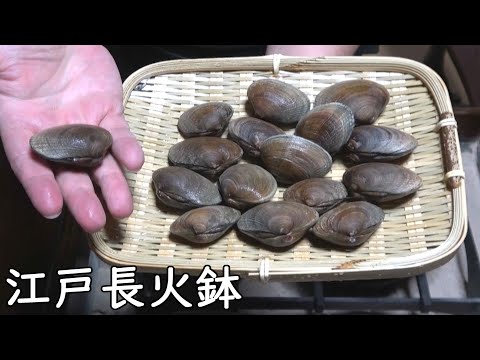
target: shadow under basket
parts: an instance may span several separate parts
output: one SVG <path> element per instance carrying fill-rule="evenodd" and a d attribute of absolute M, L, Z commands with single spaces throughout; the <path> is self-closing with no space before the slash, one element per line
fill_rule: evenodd
<path fill-rule="evenodd" d="M 440 77 L 427 66 L 411 60 L 389 57 L 331 57 L 311 58 L 275 56 L 165 61 L 141 68 L 124 82 L 125 114 L 128 124 L 145 151 L 145 164 L 139 172 L 125 172 L 134 200 L 134 211 L 130 217 L 121 221 L 108 220 L 106 227 L 90 236 L 90 246 L 104 261 L 117 266 L 137 266 L 137 271 L 163 273 L 172 265 L 177 274 L 186 273 L 197 276 L 207 264 L 215 271 L 222 272 L 224 265 L 229 265 L 231 274 L 264 281 L 330 281 L 409 277 L 441 266 L 453 257 L 465 238 L 467 227 L 466 198 L 462 162 L 456 125 L 447 89 Z M 390 103 L 375 124 L 393 127 L 413 135 L 418 141 L 418 148 L 401 164 L 421 176 L 423 184 L 415 196 L 399 206 L 385 210 L 385 219 L 381 226 L 365 244 L 353 250 L 341 250 L 308 236 L 286 250 L 274 251 L 240 235 L 236 227 L 210 246 L 197 247 L 171 237 L 169 226 L 180 214 L 158 206 L 151 182 L 152 173 L 159 168 L 168 165 L 167 154 L 172 145 L 183 140 L 177 129 L 178 117 L 191 106 L 212 101 L 221 101 L 230 104 L 235 111 L 233 118 L 246 116 L 245 108 L 247 88 L 254 81 L 263 78 L 275 78 L 296 86 L 308 95 L 312 103 L 315 97 L 323 88 L 347 79 L 369 79 L 384 85 L 390 93 Z M 346 168 L 340 159 L 335 159 L 330 172 L 325 177 L 340 180 Z M 273 201 L 282 199 L 285 188 L 280 186 Z"/>

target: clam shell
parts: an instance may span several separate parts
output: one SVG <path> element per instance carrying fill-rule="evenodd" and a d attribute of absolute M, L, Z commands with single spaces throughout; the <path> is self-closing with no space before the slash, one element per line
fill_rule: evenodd
<path fill-rule="evenodd" d="M 186 138 L 201 136 L 221 136 L 225 130 L 233 114 L 233 110 L 232 106 L 226 103 L 218 102 L 210 102 L 195 106 L 185 111 L 179 118 L 177 126 L 181 135 Z"/>
<path fill-rule="evenodd" d="M 307 95 L 294 86 L 282 81 L 274 79 L 262 79 L 253 82 L 247 90 L 247 94 L 248 100 L 254 111 L 256 117 L 271 122 L 284 125 L 295 124 L 310 110 L 311 104 Z"/>
<path fill-rule="evenodd" d="M 355 125 L 355 121 L 353 113 L 348 106 L 338 103 L 327 103 L 329 104 L 320 105 L 312 109 L 300 120 L 295 129 L 295 135 L 305 138 L 314 142 L 319 145 L 332 155 L 340 151 L 350 138 Z"/>
<path fill-rule="evenodd" d="M 348 194 L 347 190 L 342 182 L 337 181 L 325 178 L 316 178 L 312 179 L 308 179 L 298 182 L 287 188 L 283 194 L 284 200 L 298 202 L 313 208 L 321 214 L 342 202 L 347 198 Z"/>
<path fill-rule="evenodd" d="M 402 166 L 395 164 L 377 162 L 379 163 L 366 163 L 353 166 L 345 171 L 343 177 L 343 182 L 349 192 L 350 195 L 363 198 L 368 201 L 375 203 L 384 203 L 401 199 L 415 193 L 422 185 L 422 181 L 421 177 L 411 170 Z"/>
<path fill-rule="evenodd" d="M 375 205 L 364 201 L 358 201 L 343 203 L 336 207 L 328 211 L 322 215 L 312 229 L 313 234 L 319 238 L 334 244 L 346 247 L 355 247 L 361 245 L 366 241 L 375 233 L 382 223 L 385 215 L 382 209 Z"/>
<path fill-rule="evenodd" d="M 112 144 L 112 136 L 107 130 L 98 126 L 83 124 L 70 124 L 49 128 L 34 135 L 30 138 L 30 144 L 31 148 L 36 154 L 45 159 L 54 162 L 83 167 L 93 167 L 100 164 L 110 148 Z"/>
<path fill-rule="evenodd" d="M 355 80 L 348 80 L 339 82 L 324 89 L 316 96 L 314 103 L 314 107 L 333 102 L 339 102 L 349 107 L 353 112 L 357 124 L 371 124 L 375 122 L 385 109 L 390 99 L 389 91 L 382 85 L 374 81 L 357 79 Z"/>
<path fill-rule="evenodd" d="M 332 164 L 332 159 L 329 153 L 320 146 L 311 141 L 298 136 L 290 135 L 278 135 L 270 138 L 264 141 L 261 147 L 261 158 L 264 166 L 276 179 L 279 183 L 286 184 L 292 184 L 296 182 L 310 178 L 317 178 L 322 177 L 330 171 Z"/>
<path fill-rule="evenodd" d="M 164 204 L 171 207 L 179 209 L 190 209 L 199 207 L 219 204 L 223 201 L 217 186 L 209 180 L 201 175 L 191 170 L 181 167 L 169 166 L 158 169 L 153 173 L 152 178 L 156 193 L 157 198 Z"/>
<path fill-rule="evenodd" d="M 212 137 L 195 137 L 186 139 L 172 146 L 169 151 L 168 156 L 169 161 L 175 166 L 181 166 L 197 172 L 211 180 L 215 181 L 226 168 L 233 165 L 239 161 L 243 154 L 243 150 L 239 145 L 232 141 L 224 138 Z"/>
<path fill-rule="evenodd" d="M 286 134 L 283 130 L 273 124 L 270 123 L 263 120 L 251 117 L 241 117 L 243 118 L 232 119 L 228 126 L 228 134 L 230 138 L 241 146 L 245 154 L 258 159 L 260 156 L 260 147 L 265 140 L 273 136 Z"/>
<path fill-rule="evenodd" d="M 244 213 L 239 220 L 237 224 L 239 231 L 257 240 L 262 243 L 270 246 L 279 248 L 291 245 L 299 241 L 311 227 L 315 224 L 318 219 L 318 214 L 313 208 L 295 202 L 277 201 L 258 205 Z"/>
<path fill-rule="evenodd" d="M 242 210 L 271 200 L 274 196 L 277 190 L 277 184 L 275 178 L 268 172 L 260 166 L 252 164 L 237 164 L 225 170 L 220 177 L 218 183 L 223 198 L 226 205 Z"/>
<path fill-rule="evenodd" d="M 352 163 L 359 163 L 376 161 L 381 162 L 386 162 L 399 159 L 413 152 L 418 145 L 417 140 L 412 135 L 397 129 L 385 126 L 363 125 L 355 128 L 345 148 L 346 155 L 345 156 L 346 161 Z"/>
<path fill-rule="evenodd" d="M 170 226 L 170 233 L 197 244 L 208 244 L 220 238 L 231 228 L 236 224 L 241 215 L 240 211 L 221 205 L 203 207 L 191 210 L 178 217 Z"/>

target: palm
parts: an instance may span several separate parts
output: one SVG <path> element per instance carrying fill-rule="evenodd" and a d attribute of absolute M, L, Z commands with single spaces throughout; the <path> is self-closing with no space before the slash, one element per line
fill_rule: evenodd
<path fill-rule="evenodd" d="M 14 171 L 22 183 L 36 208 L 46 217 L 54 217 L 61 211 L 63 199 L 82 227 L 88 231 L 96 231 L 105 224 L 105 214 L 98 198 L 96 197 L 91 179 L 100 186 L 107 205 L 113 216 L 120 217 L 128 216 L 132 210 L 132 201 L 128 187 L 121 171 L 120 164 L 131 170 L 137 170 L 143 164 L 143 153 L 128 128 L 123 116 L 121 80 L 113 60 L 104 47 L 84 46 L 62 51 L 57 51 L 46 56 L 31 56 L 37 53 L 35 48 L 25 50 L 19 63 L 17 53 L 15 66 L 9 66 L 7 56 L 4 66 L 0 62 L 0 108 L 3 116 L 0 122 L 0 131 L 7 155 Z M 112 155 L 108 155 L 100 166 L 89 173 L 69 170 L 60 170 L 53 173 L 48 165 L 33 154 L 29 147 L 29 140 L 32 135 L 46 128 L 70 123 L 84 123 L 102 126 L 111 132 L 113 137 Z"/>

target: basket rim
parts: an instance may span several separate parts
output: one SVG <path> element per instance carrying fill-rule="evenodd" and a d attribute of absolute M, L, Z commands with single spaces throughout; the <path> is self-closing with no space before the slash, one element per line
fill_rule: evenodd
<path fill-rule="evenodd" d="M 414 60 L 398 57 L 370 56 L 346 56 L 304 57 L 268 55 L 266 56 L 169 60 L 155 63 L 142 67 L 128 77 L 123 84 L 124 97 L 123 104 L 127 105 L 133 90 L 143 80 L 164 74 L 212 71 L 222 72 L 247 70 L 264 71 L 342 71 L 399 72 L 412 75 L 422 82 L 429 91 L 439 114 L 453 112 L 447 87 L 439 75 L 427 66 Z M 248 276 L 266 281 L 272 277 L 277 281 L 289 281 L 299 277 L 314 280 L 354 280 L 378 278 L 407 277 L 428 271 L 444 264 L 452 258 L 465 239 L 468 220 L 466 202 L 465 183 L 462 179 L 459 187 L 452 189 L 452 224 L 447 239 L 435 248 L 418 254 L 403 256 L 398 259 L 389 259 L 387 265 L 383 259 L 380 264 L 377 260 L 366 261 L 347 269 L 332 269 L 331 267 L 314 265 L 310 266 L 291 267 L 284 269 L 280 266 L 264 273 L 269 258 L 260 259 L 257 272 L 245 269 L 237 271 Z M 135 266 L 145 272 L 162 272 L 166 269 L 148 263 L 116 258 L 115 251 L 106 246 L 102 246 L 103 241 L 100 232 L 88 235 L 90 248 L 107 263 L 118 266 Z M 458 134 L 454 127 L 455 138 L 460 170 L 463 170 Z M 192 273 L 201 272 L 203 265 L 183 269 Z"/>

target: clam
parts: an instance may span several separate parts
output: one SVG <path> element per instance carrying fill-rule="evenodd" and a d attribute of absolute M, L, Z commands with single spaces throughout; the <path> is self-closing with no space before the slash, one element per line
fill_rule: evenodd
<path fill-rule="evenodd" d="M 318 213 L 313 209 L 305 205 L 295 202 L 277 201 L 275 202 L 269 202 L 255 206 L 244 213 L 239 220 L 237 224 L 239 231 L 255 239 L 264 244 L 277 248 L 289 246 L 299 241 L 311 227 L 315 224 L 318 219 Z"/>
<path fill-rule="evenodd" d="M 338 103 L 327 103 L 329 104 L 320 105 L 309 111 L 298 123 L 295 130 L 295 135 L 311 140 L 319 145 L 332 155 L 338 152 L 347 142 L 351 135 L 355 125 L 355 121 L 353 113 L 348 106 Z"/>
<path fill-rule="evenodd" d="M 277 190 L 277 184 L 275 178 L 268 172 L 260 166 L 252 164 L 237 164 L 225 170 L 220 177 L 218 182 L 221 193 L 226 205 L 242 210 L 271 200 L 274 196 Z"/>
<path fill-rule="evenodd" d="M 286 189 L 283 195 L 283 200 L 298 202 L 313 208 L 320 214 L 321 214 L 343 202 L 347 198 L 348 193 L 343 183 L 331 179 L 323 178 L 316 178 L 312 179 L 307 179 L 296 183 Z"/>
<path fill-rule="evenodd" d="M 383 126 L 367 125 L 355 127 L 348 142 L 345 147 L 346 153 L 345 160 L 351 163 L 358 163 L 376 161 L 385 162 L 401 158 L 413 152 L 418 145 L 417 140 L 412 135 L 397 129 Z"/>
<path fill-rule="evenodd" d="M 217 205 L 213 206 L 208 206 L 190 210 L 179 217 L 170 225 L 170 232 L 175 235 L 192 242 L 199 244 L 205 244 L 210 243 L 220 238 L 231 228 L 236 224 L 241 215 L 240 211 L 223 205 Z"/>
<path fill-rule="evenodd" d="M 247 91 L 248 100 L 254 111 L 256 117 L 271 122 L 285 125 L 292 124 L 296 124 L 310 109 L 311 104 L 307 95 L 294 86 L 282 81 L 274 79 L 263 79 L 252 82 Z"/>
<path fill-rule="evenodd" d="M 334 244 L 346 247 L 355 247 L 361 245 L 371 237 L 380 226 L 384 219 L 384 213 L 382 209 L 375 205 L 364 201 L 357 201 L 343 203 L 336 207 L 328 211 L 322 215 L 312 229 L 313 234 L 319 238 Z"/>
<path fill-rule="evenodd" d="M 228 167 L 233 165 L 239 161 L 243 155 L 243 151 L 241 147 L 233 141 L 224 138 L 212 137 L 192 137 L 184 140 L 172 146 L 169 151 L 168 156 L 169 161 L 175 166 L 179 166 L 184 167 L 199 173 L 204 176 L 212 180 L 216 180 L 221 173 Z"/>
<path fill-rule="evenodd" d="M 191 170 L 181 167 L 169 166 L 158 169 L 153 173 L 152 178 L 155 189 L 155 193 L 158 199 L 164 204 L 171 207 L 179 209 L 190 209 L 204 206 L 220 204 L 222 202 L 222 198 L 216 185 L 201 175 Z"/>
<path fill-rule="evenodd" d="M 229 104 L 220 102 L 210 102 L 194 106 L 182 113 L 182 114 L 179 118 L 177 126 L 180 133 L 185 138 L 201 136 L 221 136 L 226 128 L 233 114 L 233 108 Z"/>
<path fill-rule="evenodd" d="M 332 159 L 329 153 L 320 146 L 311 141 L 295 135 L 281 135 L 272 137 L 264 141 L 261 147 L 261 158 L 266 169 L 282 184 L 292 184 L 296 182 L 310 178 L 317 178 L 322 177 L 330 171 L 332 164 Z"/>
<path fill-rule="evenodd" d="M 422 185 L 422 181 L 421 177 L 411 170 L 402 166 L 395 164 L 377 162 L 379 163 L 367 163 L 356 165 L 346 170 L 343 176 L 343 182 L 350 194 L 374 203 L 383 203 L 396 200 L 401 199 L 415 193 Z"/>
<path fill-rule="evenodd" d="M 241 117 L 243 118 L 232 119 L 228 126 L 228 133 L 230 138 L 241 146 L 245 154 L 255 158 L 260 157 L 260 146 L 266 139 L 273 136 L 285 134 L 283 130 L 273 124 L 270 123 L 263 120 L 252 117 Z"/>
<path fill-rule="evenodd" d="M 112 136 L 107 130 L 98 126 L 83 124 L 73 124 L 71 125 L 65 125 L 49 128 L 34 135 L 30 138 L 30 144 L 31 148 L 36 154 L 45 159 L 54 162 L 83 167 L 93 167 L 100 164 L 110 148 L 112 144 Z"/>
<path fill-rule="evenodd" d="M 357 79 L 358 80 L 348 80 L 337 83 L 328 87 L 323 90 L 315 97 L 314 107 L 333 102 L 338 102 L 350 107 L 353 112 L 357 124 L 371 124 L 375 122 L 385 109 L 390 99 L 389 91 L 382 85 L 374 81 Z"/>

